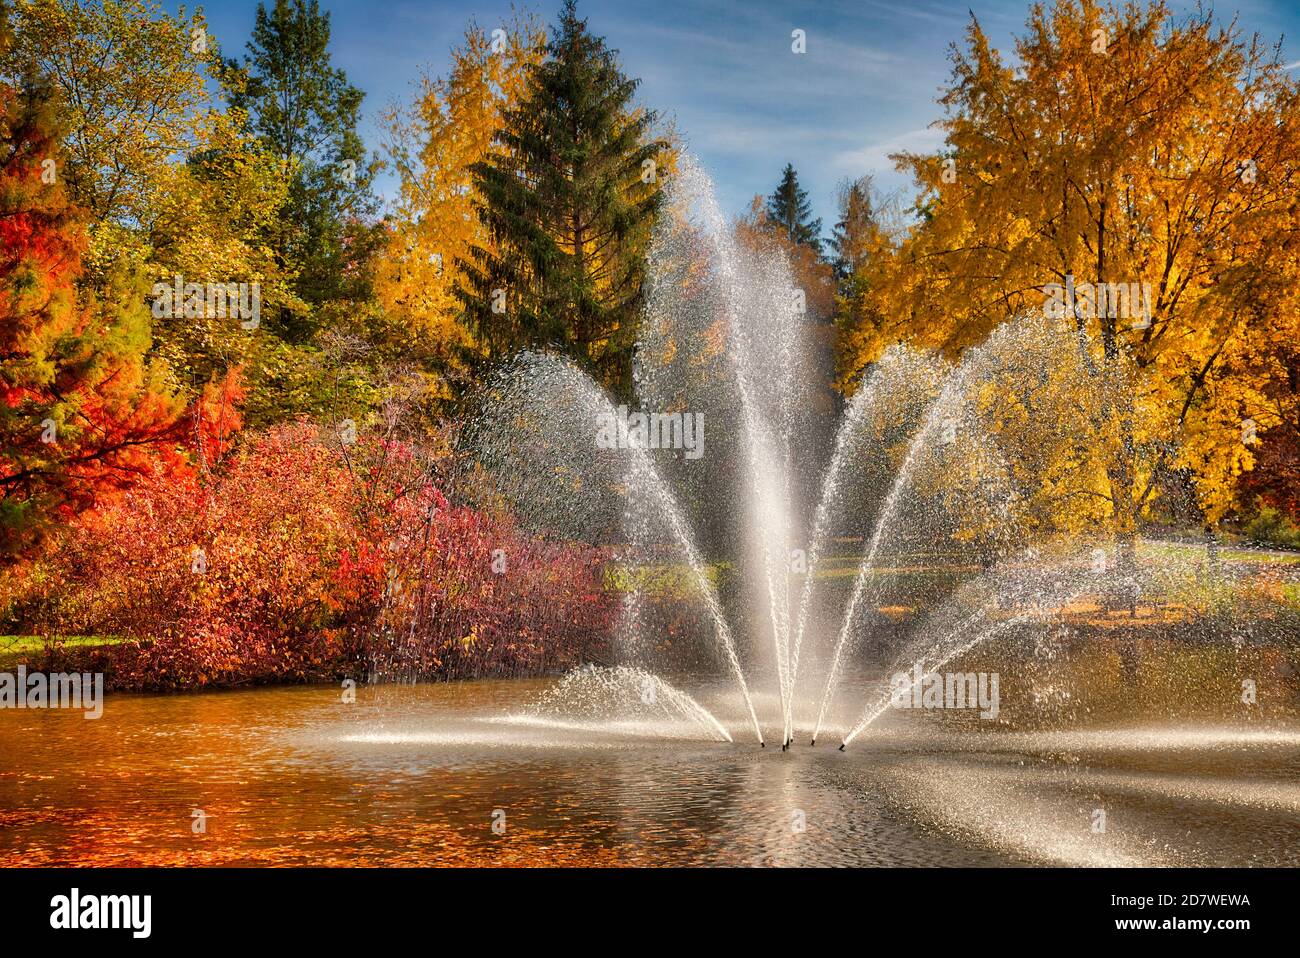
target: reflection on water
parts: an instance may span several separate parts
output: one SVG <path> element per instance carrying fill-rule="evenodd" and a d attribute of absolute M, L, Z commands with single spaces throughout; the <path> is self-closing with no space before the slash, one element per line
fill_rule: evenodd
<path fill-rule="evenodd" d="M 1043 731 L 990 731 L 950 722 L 889 718 L 848 751 L 800 745 L 788 752 L 751 745 L 665 738 L 639 725 L 546 722 L 526 713 L 549 680 L 378 687 L 359 691 L 357 704 L 344 704 L 335 688 L 268 689 L 196 695 L 111 697 L 101 721 L 59 711 L 0 711 L 0 864 L 492 865 L 785 864 L 795 865 L 1300 864 L 1300 725 L 1150 725 Z M 193 810 L 206 813 L 206 834 L 193 833 Z M 1095 810 L 1105 809 L 1106 830 L 1094 832 Z"/>

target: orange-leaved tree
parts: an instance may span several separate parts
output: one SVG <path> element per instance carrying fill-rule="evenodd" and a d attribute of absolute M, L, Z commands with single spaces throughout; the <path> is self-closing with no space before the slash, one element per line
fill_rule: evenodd
<path fill-rule="evenodd" d="M 166 386 L 162 370 L 145 359 L 150 346 L 150 319 L 140 283 L 129 273 L 117 272 L 96 292 L 79 295 L 75 285 L 87 241 L 84 223 L 68 201 L 61 184 L 57 101 L 35 80 L 21 88 L 0 84 L 0 553 L 13 556 L 35 545 L 50 528 L 153 469 L 157 455 L 175 456 L 182 404 Z"/>

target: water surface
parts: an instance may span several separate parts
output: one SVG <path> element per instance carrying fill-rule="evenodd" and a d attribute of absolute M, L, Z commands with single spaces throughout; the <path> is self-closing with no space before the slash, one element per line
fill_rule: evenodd
<path fill-rule="evenodd" d="M 7 865 L 948 865 L 1300 865 L 1300 730 L 1298 726 L 1166 723 L 1036 731 L 985 731 L 965 723 L 887 719 L 843 753 L 828 745 L 761 748 L 738 734 L 734 743 L 672 738 L 634 724 L 585 725 L 531 717 L 528 710 L 552 679 L 363 687 L 350 705 L 335 687 L 275 688 L 168 696 L 111 695 L 98 722 L 64 711 L 0 711 L 0 863 Z M 206 816 L 206 833 L 194 832 L 196 808 Z M 1105 832 L 1096 831 L 1096 809 L 1105 811 Z"/>

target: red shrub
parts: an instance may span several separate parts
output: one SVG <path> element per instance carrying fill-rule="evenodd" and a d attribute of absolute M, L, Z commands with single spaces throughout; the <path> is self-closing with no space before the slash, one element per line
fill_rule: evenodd
<path fill-rule="evenodd" d="M 43 615 L 42 628 L 63 633 L 125 636 L 135 640 L 122 648 L 113 682 L 118 687 L 171 688 L 319 678 L 379 669 L 453 675 L 530 671 L 575 663 L 606 633 L 611 605 L 601 586 L 601 557 L 589 547 L 539 542 L 520 535 L 509 520 L 453 505 L 433 485 L 409 446 L 391 442 L 364 442 L 344 450 L 304 422 L 246 438 L 243 448 L 204 480 L 154 476 L 104 511 L 88 516 L 67 534 L 49 569 L 57 590 Z"/>

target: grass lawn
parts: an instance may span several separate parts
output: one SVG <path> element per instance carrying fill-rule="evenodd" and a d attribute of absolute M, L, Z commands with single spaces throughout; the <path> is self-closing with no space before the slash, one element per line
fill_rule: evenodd
<path fill-rule="evenodd" d="M 1219 547 L 1219 561 L 1267 564 L 1290 565 L 1300 564 L 1300 552 L 1290 552 L 1277 550 Z M 1205 558 L 1207 549 L 1203 544 L 1140 541 L 1138 548 L 1139 555 L 1195 560 Z"/>
<path fill-rule="evenodd" d="M 10 671 L 24 660 L 30 661 L 42 657 L 47 644 L 48 636 L 17 636 L 0 636 L 0 670 Z M 120 638 L 97 636 L 70 636 L 53 639 L 54 643 L 64 649 L 90 649 L 115 645 L 126 640 Z"/>

